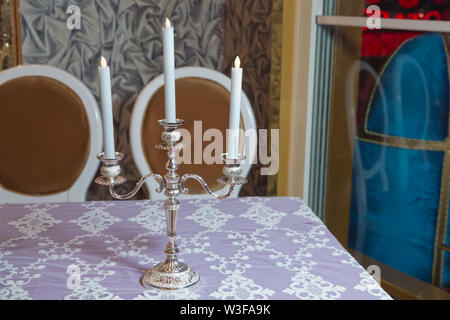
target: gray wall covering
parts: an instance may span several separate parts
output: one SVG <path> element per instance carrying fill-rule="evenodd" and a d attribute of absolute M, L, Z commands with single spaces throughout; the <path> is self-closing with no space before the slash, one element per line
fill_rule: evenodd
<path fill-rule="evenodd" d="M 23 53 L 24 64 L 48 64 L 66 70 L 84 82 L 98 99 L 99 95 L 97 72 L 100 55 L 105 56 L 111 65 L 113 88 L 113 102 L 117 149 L 125 154 L 124 170 L 129 182 L 122 187 L 122 191 L 130 189 L 138 179 L 139 175 L 132 159 L 128 133 L 131 114 L 136 97 L 144 86 L 155 77 L 163 72 L 161 26 L 164 18 L 169 17 L 175 26 L 176 38 L 176 67 L 189 66 L 201 66 L 223 71 L 223 34 L 224 0 L 86 0 L 82 1 L 54 0 L 27 0 L 21 2 Z M 82 15 L 81 30 L 69 30 L 66 25 L 67 7 L 73 4 L 79 5 Z M 100 200 L 111 199 L 106 190 L 93 184 L 89 190 L 88 200 Z M 141 192 L 138 196 L 141 200 L 144 196 Z"/>

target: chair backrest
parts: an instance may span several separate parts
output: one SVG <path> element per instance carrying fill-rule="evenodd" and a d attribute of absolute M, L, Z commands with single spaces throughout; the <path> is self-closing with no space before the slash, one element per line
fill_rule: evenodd
<path fill-rule="evenodd" d="M 88 88 L 80 81 L 65 71 L 50 66 L 38 65 L 17 66 L 0 72 L 0 143 L 2 151 L 0 158 L 0 203 L 61 202 L 84 202 L 86 193 L 98 168 L 98 162 L 94 156 L 102 150 L 102 126 L 100 114 L 96 100 Z"/>
<path fill-rule="evenodd" d="M 223 186 L 217 183 L 217 178 L 222 177 L 223 164 L 205 164 L 203 158 L 198 160 L 203 164 L 195 164 L 194 151 L 200 149 L 202 155 L 204 148 L 213 142 L 194 145 L 195 135 L 199 136 L 202 142 L 203 132 L 209 129 L 219 129 L 223 135 L 223 150 L 226 151 L 225 145 L 226 139 L 225 131 L 228 127 L 231 79 L 222 73 L 210 69 L 199 67 L 185 67 L 176 69 L 176 91 L 177 117 L 185 121 L 183 128 L 191 133 L 192 141 L 183 141 L 184 148 L 182 156 L 192 153 L 192 164 L 180 164 L 178 172 L 181 176 L 186 173 L 198 174 L 203 177 L 213 191 L 223 191 Z M 163 175 L 166 173 L 167 153 L 155 149 L 155 145 L 161 143 L 161 127 L 157 124 L 158 120 L 165 118 L 164 109 L 164 76 L 160 75 L 148 84 L 141 92 L 134 106 L 130 129 L 130 138 L 133 156 L 140 174 L 144 175 L 150 172 L 155 172 Z M 241 116 L 244 130 L 252 129 L 256 130 L 256 124 L 252 108 L 247 96 L 243 92 L 241 106 Z M 181 195 L 179 199 L 188 199 L 208 196 L 197 182 L 192 181 L 187 184 L 190 191 L 190 195 Z M 245 149 L 247 159 L 242 168 L 246 177 L 256 156 L 256 144 L 249 144 Z M 155 192 L 157 185 L 151 178 L 147 183 L 150 199 L 163 199 L 162 195 Z M 197 126 L 198 132 L 194 132 L 194 121 L 202 121 L 202 133 Z M 240 188 L 236 188 L 231 197 L 238 197 Z"/>

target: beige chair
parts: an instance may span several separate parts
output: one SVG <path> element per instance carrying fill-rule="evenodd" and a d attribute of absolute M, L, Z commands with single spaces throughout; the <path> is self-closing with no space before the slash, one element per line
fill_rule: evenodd
<path fill-rule="evenodd" d="M 102 126 L 97 103 L 89 89 L 80 81 L 68 73 L 54 67 L 38 65 L 28 65 L 13 68 L 0 72 L 0 143 L 1 147 L 0 166 L 0 203 L 57 202 L 73 202 L 84 201 L 86 193 L 98 168 L 98 162 L 94 156 L 102 150 Z"/>
<path fill-rule="evenodd" d="M 202 121 L 203 131 L 213 128 L 219 129 L 224 136 L 229 122 L 231 79 L 225 75 L 210 69 L 197 67 L 176 68 L 176 89 L 177 117 L 186 121 L 182 128 L 191 132 L 192 140 L 190 144 L 184 143 L 185 151 L 194 151 L 194 121 Z M 153 80 L 150 84 L 143 89 L 137 100 L 133 111 L 130 129 L 130 137 L 133 156 L 141 175 L 153 172 L 164 175 L 166 173 L 167 153 L 155 149 L 155 145 L 161 143 L 161 129 L 157 121 L 165 118 L 164 87 L 164 78 L 162 74 Z M 223 164 L 180 164 L 178 172 L 181 176 L 187 173 L 199 174 L 209 185 L 212 191 L 221 191 L 224 187 L 216 181 L 222 174 Z M 256 131 L 256 124 L 252 108 L 245 92 L 242 96 L 241 114 L 243 129 L 252 129 Z M 198 182 L 190 181 L 186 184 L 190 191 L 189 195 L 180 195 L 180 199 L 203 197 L 208 197 Z M 256 143 L 246 145 L 245 152 L 248 160 L 242 166 L 244 176 L 247 176 L 256 155 Z M 155 192 L 158 186 L 153 179 L 148 179 L 147 184 L 151 199 L 164 199 L 163 195 Z M 236 187 L 231 197 L 237 197 L 241 187 Z M 206 146 L 212 142 L 203 142 L 202 151 Z M 224 138 L 223 150 L 226 150 Z"/>

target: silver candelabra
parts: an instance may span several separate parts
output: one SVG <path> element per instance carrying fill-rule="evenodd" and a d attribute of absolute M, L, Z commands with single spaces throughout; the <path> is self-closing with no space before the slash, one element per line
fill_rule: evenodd
<path fill-rule="evenodd" d="M 142 279 L 143 285 L 168 290 L 174 290 L 190 287 L 198 283 L 200 278 L 199 274 L 186 264 L 178 261 L 177 256 L 179 252 L 176 242 L 176 229 L 177 219 L 180 203 L 176 198 L 180 193 L 185 194 L 189 192 L 185 185 L 187 180 L 193 179 L 200 183 L 207 193 L 219 199 L 225 199 L 230 197 L 236 185 L 244 185 L 247 181 L 242 176 L 241 164 L 245 157 L 240 155 L 238 159 L 229 159 L 227 154 L 222 155 L 225 165 L 223 170 L 224 176 L 218 179 L 219 183 L 225 186 L 230 186 L 228 193 L 224 195 L 219 195 L 212 192 L 202 177 L 194 174 L 187 174 L 181 177 L 177 174 L 178 166 L 175 158 L 176 151 L 183 147 L 179 142 L 181 138 L 179 127 L 184 124 L 184 120 L 178 120 L 174 124 L 161 119 L 158 124 L 163 127 L 162 137 L 163 143 L 156 146 L 157 149 L 167 151 L 169 160 L 166 166 L 167 173 L 164 177 L 158 174 L 149 174 L 141 178 L 132 191 L 124 195 L 120 195 L 115 192 L 114 187 L 126 182 L 125 178 L 120 176 L 121 170 L 119 163 L 123 158 L 123 154 L 116 153 L 116 159 L 106 159 L 103 152 L 96 157 L 102 162 L 101 176 L 94 181 L 98 184 L 107 186 L 111 195 L 116 199 L 127 200 L 135 196 L 147 179 L 154 178 L 159 184 L 158 193 L 164 193 L 167 198 L 164 204 L 166 214 L 168 243 L 165 250 L 166 260 L 145 273 Z"/>

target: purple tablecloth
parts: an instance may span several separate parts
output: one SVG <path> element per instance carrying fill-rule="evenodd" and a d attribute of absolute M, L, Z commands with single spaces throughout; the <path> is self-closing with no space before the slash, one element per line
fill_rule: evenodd
<path fill-rule="evenodd" d="M 302 200 L 294 198 L 240 198 L 225 200 L 202 200 L 182 201 L 178 226 L 180 259 L 191 265 L 201 276 L 200 284 L 192 289 L 171 292 L 144 289 L 139 282 L 143 272 L 164 259 L 163 249 L 166 243 L 165 231 L 166 227 L 162 201 L 116 202 L 97 202 L 58 204 L 0 205 L 0 299 L 253 299 L 391 299 L 377 283 L 343 248 Z"/>

